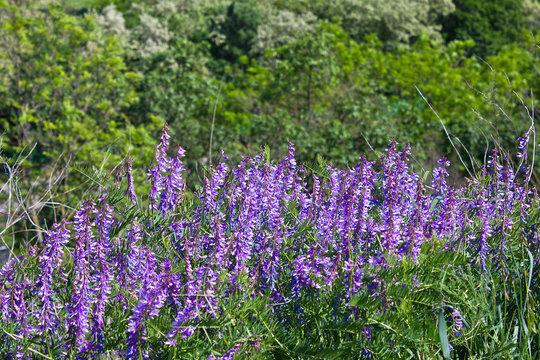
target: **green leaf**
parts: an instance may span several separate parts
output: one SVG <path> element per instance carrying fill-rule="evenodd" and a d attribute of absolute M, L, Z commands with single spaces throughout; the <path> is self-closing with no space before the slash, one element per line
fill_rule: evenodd
<path fill-rule="evenodd" d="M 445 359 L 450 359 L 450 351 L 448 338 L 447 333 L 447 329 L 444 316 L 444 313 L 442 309 L 443 308 L 439 309 L 438 324 L 439 335 L 442 349 L 442 352 Z"/>

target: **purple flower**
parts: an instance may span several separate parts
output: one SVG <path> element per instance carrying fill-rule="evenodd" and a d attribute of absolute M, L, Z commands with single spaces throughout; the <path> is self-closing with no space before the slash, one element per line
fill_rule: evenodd
<path fill-rule="evenodd" d="M 454 329 L 454 334 L 455 336 L 459 336 L 461 335 L 461 331 L 463 327 L 463 320 L 461 316 L 461 315 L 456 308 L 453 308 L 452 315 L 452 316 L 454 323 L 455 331 Z"/>
<path fill-rule="evenodd" d="M 66 222 L 54 225 L 53 229 L 45 235 L 44 241 L 45 247 L 39 257 L 39 267 L 41 272 L 36 282 L 36 287 L 42 302 L 42 305 L 36 316 L 37 316 L 42 331 L 52 329 L 56 322 L 57 307 L 60 305 L 55 302 L 53 296 L 55 291 L 53 289 L 55 282 L 63 280 L 55 272 L 59 267 L 63 257 L 65 244 L 69 242 L 69 232 L 66 228 Z"/>
<path fill-rule="evenodd" d="M 237 354 L 241 350 L 243 346 L 247 344 L 253 350 L 246 351 L 245 349 L 243 353 L 248 354 L 257 353 L 260 348 L 260 343 L 258 339 L 252 341 L 242 340 L 237 343 L 231 348 L 221 357 L 217 357 L 213 354 L 210 355 L 207 360 L 233 360 L 235 354 Z"/>
<path fill-rule="evenodd" d="M 163 214 L 173 211 L 182 199 L 184 186 L 182 178 L 182 172 L 184 171 L 184 167 L 181 158 L 184 157 L 185 152 L 180 146 L 177 151 L 177 155 L 170 163 L 170 167 L 166 170 L 168 174 L 165 179 L 164 188 L 163 192 L 161 194 L 161 201 L 159 207 Z"/>
<path fill-rule="evenodd" d="M 278 163 L 269 162 L 262 153 L 244 159 L 231 171 L 224 161 L 210 168 L 191 211 L 177 213 L 184 196 L 183 162 L 184 150 L 180 147 L 174 160 L 168 156 L 169 137 L 166 123 L 148 174 L 151 184 L 148 211 L 130 206 L 128 211 L 118 215 L 105 196 L 96 202 L 89 200 L 83 203 L 74 218 L 71 236 L 63 222 L 46 234 L 41 252 L 30 251 L 31 262 L 15 257 L 0 270 L 0 320 L 15 328 L 21 340 L 10 339 L 8 356 L 26 356 L 23 343 L 36 335 L 68 356 L 79 358 L 98 357 L 104 353 L 110 332 L 124 325 L 125 337 L 116 350 L 118 356 L 132 358 L 154 358 L 162 356 L 163 346 L 174 346 L 178 341 L 198 342 L 208 329 L 198 327 L 199 322 L 221 317 L 232 299 L 251 299 L 263 297 L 278 326 L 292 320 L 306 325 L 307 309 L 297 300 L 332 301 L 336 316 L 345 321 L 362 321 L 365 315 L 360 307 L 350 306 L 350 299 L 366 292 L 382 305 L 380 315 L 397 303 L 380 272 L 409 261 L 418 262 L 424 241 L 430 241 L 433 249 L 440 247 L 446 251 L 476 252 L 472 266 L 486 271 L 492 263 L 502 268 L 510 249 L 508 238 L 517 232 L 519 211 L 523 222 L 529 225 L 536 193 L 512 171 L 498 152 L 492 152 L 488 166 L 464 187 L 454 187 L 447 183 L 449 162 L 443 158 L 433 172 L 431 187 L 425 184 L 423 178 L 409 168 L 409 147 L 398 151 L 396 141 L 390 144 L 384 156 L 375 163 L 362 158 L 357 166 L 345 170 L 327 166 L 325 174 L 313 175 L 312 191 L 308 190 L 306 170 L 294 159 L 294 146 L 290 143 L 288 154 Z M 230 359 L 258 351 L 259 342 L 243 339 L 233 344 L 219 359 Z M 136 204 L 130 159 L 124 168 L 130 200 Z M 462 335 L 463 319 L 455 308 L 452 314 L 456 336 Z M 127 323 L 114 323 L 107 315 L 120 311 L 127 312 Z M 233 336 L 226 328 L 208 332 L 218 337 Z M 525 236 L 536 245 L 539 237 L 534 227 Z M 361 329 L 361 340 L 370 341 L 372 328 Z M 413 288 L 420 286 L 421 276 L 413 275 Z M 66 248 L 71 253 L 66 262 L 67 272 L 62 267 Z M 256 321 L 259 316 L 253 313 L 249 321 Z M 155 319 L 169 321 L 168 327 Z M 33 265 L 30 275 L 23 273 Z"/>
<path fill-rule="evenodd" d="M 110 242 L 110 233 L 114 220 L 111 207 L 106 202 L 106 198 L 102 198 L 102 209 L 98 213 L 96 220 L 96 229 L 99 235 L 96 240 L 95 251 L 92 255 L 92 261 L 95 265 L 91 274 L 91 280 L 92 292 L 95 296 L 92 302 L 94 306 L 92 314 L 92 332 L 95 342 L 93 347 L 97 352 L 101 351 L 102 333 L 104 325 L 104 316 L 106 307 L 111 290 L 112 273 L 111 269 L 110 256 L 112 249 Z"/>
<path fill-rule="evenodd" d="M 448 187 L 446 181 L 446 179 L 449 175 L 446 169 L 450 164 L 444 157 L 438 160 L 440 167 L 434 169 L 432 177 L 432 185 L 435 191 L 440 194 L 444 194 Z"/>
<path fill-rule="evenodd" d="M 89 328 L 89 319 L 92 300 L 94 296 L 94 292 L 91 285 L 91 273 L 95 264 L 91 263 L 92 256 L 96 251 L 93 230 L 94 223 L 90 216 L 96 212 L 93 201 L 82 202 L 81 209 L 75 215 L 74 231 L 76 235 L 75 250 L 73 254 L 74 262 L 74 267 L 73 294 L 71 298 L 71 303 L 69 311 L 69 328 L 75 342 L 80 349 L 87 344 L 84 337 Z"/>
<path fill-rule="evenodd" d="M 126 174 L 128 185 L 127 193 L 129 194 L 130 199 L 133 204 L 136 204 L 136 197 L 133 180 L 132 169 L 133 160 L 134 159 L 130 158 L 126 165 Z"/>
<path fill-rule="evenodd" d="M 151 209 L 157 209 L 161 193 L 165 187 L 166 183 L 166 179 L 164 175 L 170 168 L 171 164 L 171 160 L 167 154 L 169 143 L 168 127 L 165 122 L 163 129 L 160 143 L 156 146 L 151 168 L 147 172 L 148 178 L 151 182 L 152 186 L 149 194 L 151 201 Z"/>
<path fill-rule="evenodd" d="M 232 348 L 228 350 L 226 354 L 220 357 L 215 357 L 213 354 L 208 357 L 208 360 L 233 360 L 234 355 L 240 350 L 243 344 L 243 342 L 240 342 L 236 344 Z"/>
<path fill-rule="evenodd" d="M 492 205 L 489 201 L 487 197 L 487 190 L 483 190 L 478 199 L 478 215 L 482 223 L 482 227 L 478 241 L 479 245 L 478 254 L 481 266 L 484 271 L 487 271 L 486 266 L 486 261 L 489 254 L 489 245 L 487 240 L 492 234 L 491 217 L 493 209 Z"/>
<path fill-rule="evenodd" d="M 4 321 L 14 323 L 19 326 L 17 333 L 25 335 L 28 335 L 27 313 L 26 304 L 24 296 L 26 288 L 32 288 L 31 284 L 23 281 L 19 282 L 14 281 L 18 269 L 24 260 L 20 257 L 14 257 L 9 260 L 2 268 L 0 271 L 0 277 L 2 281 L 0 284 L 0 310 Z"/>
<path fill-rule="evenodd" d="M 138 359 L 140 353 L 145 358 L 149 358 L 149 353 L 144 348 L 144 341 L 146 340 L 145 331 L 145 321 L 158 315 L 165 302 L 170 291 L 171 283 L 170 262 L 163 262 L 163 269 L 160 274 L 149 281 L 145 281 L 144 286 L 140 288 L 139 299 L 139 303 L 132 309 L 132 313 L 128 322 L 127 335 L 127 359 Z M 147 255 L 146 259 L 148 262 L 151 257 Z M 147 265 L 152 267 L 152 264 Z"/>
<path fill-rule="evenodd" d="M 296 165 L 297 164 L 295 158 L 294 159 L 294 154 L 295 150 L 294 145 L 292 142 L 289 142 L 289 147 L 287 160 L 291 168 L 294 168 Z"/>
<path fill-rule="evenodd" d="M 524 137 L 519 137 L 518 140 L 519 144 L 518 147 L 519 151 L 517 155 L 518 158 L 522 158 L 525 161 L 527 158 L 527 148 L 529 143 L 531 131 L 534 131 L 534 128 L 531 127 L 526 133 Z"/>
<path fill-rule="evenodd" d="M 183 185 L 182 174 L 184 167 L 181 158 L 185 156 L 185 151 L 179 146 L 176 157 L 172 160 L 167 154 L 169 143 L 168 127 L 165 123 L 164 125 L 160 143 L 156 146 L 151 168 L 147 172 L 148 178 L 151 182 L 152 186 L 149 194 L 151 201 L 150 205 L 151 209 L 158 210 L 164 215 L 175 209 L 181 200 L 183 195 Z"/>

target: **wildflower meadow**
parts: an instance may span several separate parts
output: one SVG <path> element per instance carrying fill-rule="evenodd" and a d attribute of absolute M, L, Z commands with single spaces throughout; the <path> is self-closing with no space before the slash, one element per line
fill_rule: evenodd
<path fill-rule="evenodd" d="M 534 146 L 534 127 L 519 142 L 517 166 L 500 150 L 491 151 L 484 166 L 460 187 L 447 183 L 449 162 L 442 158 L 432 171 L 414 172 L 409 162 L 410 148 L 393 141 L 376 162 L 360 158 L 355 165 L 339 169 L 325 163 L 301 164 L 295 160 L 295 147 L 290 143 L 288 155 L 278 163 L 272 160 L 268 149 L 231 167 L 224 153 L 220 161 L 209 166 L 196 192 L 186 191 L 183 148 L 171 146 L 166 124 L 147 173 L 150 189 L 147 194 L 136 193 L 130 160 L 124 163 L 98 195 L 84 199 L 72 220 L 52 225 L 40 246 L 33 246 L 23 256 L 12 256 L 0 271 L 0 353 L 3 359 L 482 359 L 538 359 L 540 355 L 539 310 L 539 209 L 536 188 L 529 186 L 531 170 L 527 149 Z"/>

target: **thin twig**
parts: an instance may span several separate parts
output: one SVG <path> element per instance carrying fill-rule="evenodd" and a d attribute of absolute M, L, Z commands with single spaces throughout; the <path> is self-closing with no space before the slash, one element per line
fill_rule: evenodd
<path fill-rule="evenodd" d="M 532 175 L 535 159 L 536 137 L 534 118 L 534 101 L 532 89 L 531 90 L 531 112 L 526 105 L 524 101 L 514 89 L 513 91 L 514 95 L 519 99 L 527 113 L 527 115 L 531 121 L 531 124 L 528 131 L 532 131 L 533 135 L 533 152 L 532 161 L 529 173 L 527 179 L 527 183 L 529 182 Z M 522 159 L 519 168 L 522 166 L 524 160 Z"/>
<path fill-rule="evenodd" d="M 456 139 L 460 144 L 466 152 L 468 155 L 473 168 L 473 172 L 476 173 L 476 170 L 474 160 L 472 156 L 466 147 L 459 138 L 460 137 L 455 136 Z"/>
<path fill-rule="evenodd" d="M 469 175 L 472 179 L 473 176 L 463 160 L 457 148 L 451 138 L 442 120 L 438 114 L 417 86 L 415 85 L 416 89 L 423 99 L 427 104 L 435 115 L 436 115 L 442 126 L 444 131 L 452 146 L 455 150 L 461 162 L 469 174 Z"/>

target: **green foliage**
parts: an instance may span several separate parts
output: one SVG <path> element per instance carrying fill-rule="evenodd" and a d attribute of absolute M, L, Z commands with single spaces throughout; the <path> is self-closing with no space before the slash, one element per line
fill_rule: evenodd
<path fill-rule="evenodd" d="M 426 37 L 421 37 L 410 49 L 391 52 L 384 51 L 381 43 L 375 37 L 364 43 L 357 43 L 337 24 L 320 23 L 313 33 L 307 33 L 295 42 L 267 51 L 265 58 L 236 70 L 235 77 L 224 89 L 222 108 L 218 108 L 216 145 L 230 151 L 232 143 L 241 143 L 240 151 L 255 151 L 265 143 L 280 151 L 285 151 L 284 139 L 293 141 L 299 145 L 298 155 L 302 161 L 313 161 L 317 153 L 334 163 L 344 164 L 353 161 L 363 154 L 383 151 L 390 139 L 394 138 L 403 143 L 411 143 L 418 159 L 422 162 L 449 155 L 457 163 L 458 158 L 437 117 L 429 105 L 438 113 L 471 170 L 484 162 L 486 148 L 500 146 L 506 149 L 514 146 L 515 139 L 526 131 L 531 121 L 526 112 L 523 103 L 531 108 L 531 87 L 535 95 L 538 91 L 535 76 L 539 64 L 535 53 L 515 45 L 506 47 L 495 56 L 487 58 L 485 62 L 465 55 L 474 43 L 457 41 L 445 46 L 432 42 Z M 429 104 L 425 104 L 416 87 L 427 97 Z"/>
<path fill-rule="evenodd" d="M 191 159 L 187 165 L 192 169 L 202 164 L 196 165 L 197 161 L 202 162 L 208 155 L 209 130 L 212 116 L 211 111 L 217 96 L 219 85 L 218 80 L 210 73 L 205 64 L 209 55 L 209 44 L 195 44 L 186 39 L 175 38 L 168 45 L 167 50 L 139 61 L 138 68 L 144 77 L 142 81 L 138 83 L 137 91 L 144 96 L 126 112 L 131 121 L 141 126 L 153 120 L 159 123 L 166 121 L 174 132 L 174 136 L 181 140 L 181 145 L 189 151 Z"/>
<path fill-rule="evenodd" d="M 356 41 L 360 41 L 370 34 L 374 34 L 390 47 L 403 47 L 413 42 L 423 34 L 428 34 L 432 39 L 440 40 L 440 26 L 437 22 L 440 16 L 448 15 L 454 11 L 452 0 L 433 0 L 429 1 L 407 0 L 389 0 L 385 1 L 369 0 L 341 0 L 329 2 L 324 0 L 308 1 L 281 2 L 283 6 L 298 12 L 311 11 L 320 19 L 329 20 L 338 20 L 344 28 Z"/>
<path fill-rule="evenodd" d="M 265 19 L 265 21 L 257 28 L 257 35 L 254 40 L 251 49 L 251 53 L 257 56 L 264 55 L 266 49 L 279 47 L 293 42 L 298 38 L 303 37 L 308 32 L 313 32 L 317 23 L 317 17 L 309 11 L 298 14 L 288 10 L 282 9 L 278 10 L 274 9 Z"/>
<path fill-rule="evenodd" d="M 523 0 L 496 0 L 492 1 L 472 0 L 453 0 L 457 10 L 443 19 L 443 33 L 447 41 L 472 39 L 476 42 L 473 50 L 476 54 L 482 57 L 494 54 L 506 44 L 517 41 L 525 24 L 525 17 L 521 10 Z"/>
<path fill-rule="evenodd" d="M 127 68 L 124 58 L 125 51 L 116 37 L 98 33 L 95 19 L 91 15 L 75 16 L 66 14 L 60 6 L 52 4 L 47 7 L 10 1 L 0 3 L 1 28 L 0 33 L 0 125 L 4 130 L 2 148 L 12 166 L 18 154 L 26 153 L 37 143 L 26 165 L 27 169 L 20 184 L 23 190 L 28 190 L 31 186 L 44 192 L 51 191 L 52 186 L 59 187 L 67 193 L 56 200 L 69 203 L 78 197 L 69 191 L 87 180 L 69 169 L 70 165 L 101 167 L 105 171 L 109 171 L 128 153 L 136 159 L 135 168 L 148 159 L 151 153 L 150 124 L 131 124 L 126 117 L 126 109 L 138 101 L 135 85 L 142 79 L 139 74 Z"/>
<path fill-rule="evenodd" d="M 107 0 L 67 0 L 65 1 L 64 1 L 66 8 L 76 10 L 78 10 L 90 8 L 100 8 L 105 6 L 106 5 L 111 1 Z"/>
<path fill-rule="evenodd" d="M 1 44 L 5 71 L 3 75 L 0 95 L 2 99 L 2 125 L 8 130 L 7 151 L 17 152 L 33 141 L 40 139 L 42 164 L 63 154 L 77 154 L 77 159 L 83 162 L 91 160 L 91 164 L 102 161 L 107 151 L 118 154 L 130 152 L 124 130 L 126 121 L 121 112 L 138 99 L 133 85 L 141 79 L 139 75 L 127 69 L 122 57 L 124 52 L 117 40 L 108 36 L 99 39 L 95 33 L 96 24 L 92 17 L 75 17 L 63 13 L 60 7 L 51 5 L 48 9 L 30 8 L 18 8 L 14 4 L 2 7 L 2 15 L 5 20 L 2 24 Z M 106 149 L 112 145 L 111 150 Z"/>
<path fill-rule="evenodd" d="M 225 41 L 221 44 L 214 47 L 212 52 L 215 57 L 219 59 L 224 59 L 228 61 L 237 61 L 241 55 L 249 52 L 252 46 L 252 43 L 257 33 L 257 29 L 263 20 L 263 16 L 262 8 L 258 1 L 254 0 L 233 0 L 227 8 L 225 19 L 220 25 L 220 32 L 224 35 Z"/>

